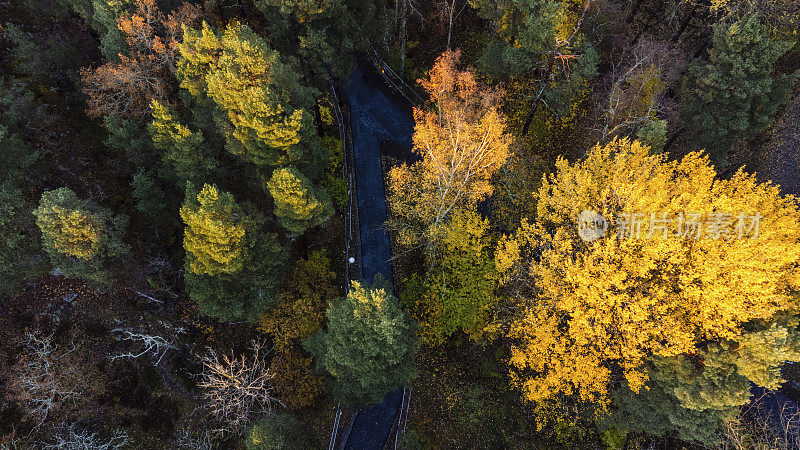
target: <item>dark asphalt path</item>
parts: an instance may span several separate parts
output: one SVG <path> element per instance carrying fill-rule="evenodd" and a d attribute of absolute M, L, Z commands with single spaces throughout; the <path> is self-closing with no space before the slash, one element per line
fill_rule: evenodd
<path fill-rule="evenodd" d="M 385 141 L 393 141 L 410 152 L 412 147 L 413 119 L 394 104 L 365 78 L 360 70 L 356 69 L 346 82 L 343 90 L 350 106 L 351 135 L 353 144 L 355 172 L 361 244 L 361 261 L 364 282 L 371 283 L 379 273 L 389 282 L 393 282 L 390 258 L 389 238 L 385 225 L 387 219 L 380 151 L 380 144 Z M 393 421 L 400 407 L 403 390 L 399 388 L 387 394 L 382 403 L 360 410 L 357 414 L 344 448 L 349 449 L 381 449 L 391 430 Z"/>

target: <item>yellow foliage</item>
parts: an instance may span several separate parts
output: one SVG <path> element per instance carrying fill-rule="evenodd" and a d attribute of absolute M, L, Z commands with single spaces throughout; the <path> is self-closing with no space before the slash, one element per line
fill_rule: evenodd
<path fill-rule="evenodd" d="M 236 214 L 232 197 L 227 193 L 220 193 L 216 186 L 205 184 L 202 190 L 196 196 L 197 204 L 188 204 L 181 207 L 180 214 L 186 226 L 184 238 L 184 247 L 189 255 L 189 267 L 193 273 L 213 275 L 224 273 L 233 273 L 239 271 L 244 265 L 244 249 L 245 227 L 241 219 L 241 214 Z"/>
<path fill-rule="evenodd" d="M 795 197 L 781 197 L 778 186 L 757 183 L 755 177 L 740 171 L 727 180 L 720 180 L 704 155 L 695 152 L 678 161 L 667 161 L 664 156 L 650 155 L 647 147 L 628 140 L 615 140 L 606 146 L 593 148 L 584 160 L 573 165 L 560 158 L 556 173 L 544 179 L 538 194 L 536 223 L 524 222 L 517 235 L 504 239 L 498 248 L 497 267 L 505 270 L 524 310 L 511 325 L 509 337 L 515 340 L 510 360 L 512 376 L 530 400 L 541 400 L 559 393 L 578 395 L 582 400 L 604 402 L 615 368 L 619 368 L 633 390 L 638 390 L 647 379 L 642 362 L 651 355 L 670 356 L 693 351 L 700 342 L 740 338 L 743 324 L 758 319 L 768 320 L 778 313 L 798 307 L 796 298 L 789 294 L 800 285 L 796 263 L 800 257 L 800 217 Z M 758 238 L 739 238 L 730 223 L 727 236 L 717 239 L 688 239 L 675 235 L 647 237 L 646 227 L 639 239 L 619 239 L 614 218 L 623 213 L 640 213 L 647 218 L 665 213 L 670 217 L 689 212 L 762 214 Z M 578 216 L 584 210 L 594 210 L 610 221 L 608 233 L 597 241 L 585 242 L 578 237 Z"/>
<path fill-rule="evenodd" d="M 506 131 L 505 117 L 498 109 L 500 93 L 478 85 L 471 70 L 461 71 L 456 68 L 460 56 L 459 52 L 448 51 L 438 58 L 427 79 L 418 80 L 435 102 L 436 110 L 415 109 L 414 114 L 416 125 L 413 137 L 414 151 L 421 156 L 422 160 L 410 166 L 404 165 L 393 168 L 389 174 L 389 202 L 392 212 L 400 217 L 402 224 L 397 224 L 398 238 L 403 245 L 413 245 L 422 241 L 435 242 L 441 233 L 443 221 L 455 208 L 470 206 L 492 194 L 491 178 L 508 159 L 511 137 Z"/>

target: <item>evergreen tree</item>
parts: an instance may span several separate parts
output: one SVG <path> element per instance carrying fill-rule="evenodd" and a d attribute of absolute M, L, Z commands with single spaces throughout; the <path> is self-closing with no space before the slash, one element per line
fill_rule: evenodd
<path fill-rule="evenodd" d="M 166 208 L 167 196 L 166 192 L 158 185 L 158 179 L 150 173 L 142 169 L 134 175 L 131 184 L 133 188 L 133 196 L 136 201 L 136 209 L 151 218 L 156 218 Z"/>
<path fill-rule="evenodd" d="M 281 61 L 280 55 L 246 25 L 231 24 L 220 36 L 206 22 L 200 31 L 185 27 L 178 72 L 182 87 L 186 88 L 194 95 L 207 94 L 227 115 L 227 122 L 222 125 L 230 152 L 257 164 L 278 165 L 300 161 L 305 154 L 307 142 L 313 141 L 314 135 L 310 112 L 316 91 L 301 85 L 293 69 Z"/>
<path fill-rule="evenodd" d="M 206 184 L 198 194 L 191 184 L 187 182 L 187 195 L 180 212 L 186 226 L 184 241 L 186 257 L 185 283 L 192 299 L 197 302 L 201 313 L 224 320 L 245 320 L 256 321 L 277 299 L 277 292 L 282 282 L 282 273 L 288 256 L 278 243 L 275 235 L 266 231 L 264 218 L 247 203 L 243 206 L 236 203 L 230 193 L 220 191 L 214 186 Z"/>
<path fill-rule="evenodd" d="M 737 136 L 752 139 L 769 124 L 778 109 L 787 101 L 795 75 L 782 75 L 776 78 L 772 75 L 776 61 L 793 46 L 789 43 L 772 41 L 757 17 L 752 16 L 731 24 L 719 23 L 714 28 L 713 46 L 708 62 L 695 61 L 690 68 L 690 74 L 684 87 L 685 120 L 696 132 L 699 140 L 709 151 L 716 162 L 721 163 L 725 161 L 726 153 Z"/>
<path fill-rule="evenodd" d="M 154 99 L 151 106 L 153 120 L 148 126 L 155 148 L 162 151 L 162 159 L 165 166 L 170 168 L 173 178 L 181 185 L 187 181 L 196 181 L 200 179 L 206 179 L 216 168 L 219 163 L 209 154 L 201 132 L 191 132 L 187 127 L 181 124 L 175 114 L 171 109 Z"/>
<path fill-rule="evenodd" d="M 74 192 L 67 187 L 43 192 L 38 208 L 34 211 L 37 225 L 41 231 L 43 246 L 49 255 L 53 266 L 60 269 L 69 277 L 80 277 L 99 284 L 108 284 L 110 281 L 108 269 L 112 263 L 125 256 L 129 249 L 122 239 L 128 220 L 128 216 L 118 215 L 87 200 L 78 198 Z"/>
<path fill-rule="evenodd" d="M 252 225 L 247 224 L 241 207 L 235 203 L 231 194 L 219 191 L 216 186 L 205 184 L 200 192 L 195 197 L 191 195 L 192 185 L 188 183 L 186 200 L 180 210 L 180 214 L 186 226 L 184 238 L 184 246 L 187 252 L 187 265 L 192 273 L 212 275 L 236 273 L 242 269 L 248 256 L 245 250 L 245 230 Z"/>
<path fill-rule="evenodd" d="M 371 288 L 354 281 L 348 295 L 331 303 L 327 312 L 328 324 L 327 330 L 311 337 L 304 343 L 307 350 L 314 354 L 319 365 L 333 376 L 333 392 L 336 399 L 348 404 L 361 405 L 380 403 L 386 393 L 410 381 L 415 375 L 413 357 L 417 346 L 414 336 L 414 326 L 390 291 L 388 285 L 379 280 Z"/>
<path fill-rule="evenodd" d="M 29 281 L 42 274 L 47 269 L 41 250 L 32 209 L 23 198 L 20 191 L 9 186 L 8 181 L 0 186 L 0 295 L 16 292 Z"/>
<path fill-rule="evenodd" d="M 308 228 L 320 225 L 326 221 L 333 212 L 332 204 L 327 194 L 324 190 L 314 188 L 309 180 L 294 167 L 290 166 L 274 170 L 269 181 L 265 182 L 266 188 L 273 197 L 275 204 L 275 213 L 283 227 L 292 234 L 301 234 Z"/>

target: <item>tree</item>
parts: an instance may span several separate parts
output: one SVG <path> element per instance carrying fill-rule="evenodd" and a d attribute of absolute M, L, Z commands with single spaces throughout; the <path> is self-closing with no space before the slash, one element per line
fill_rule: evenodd
<path fill-rule="evenodd" d="M 0 187 L 0 238 L 0 294 L 10 294 L 17 291 L 27 283 L 45 272 L 46 266 L 41 250 L 32 209 L 19 190 L 8 187 L 3 183 Z"/>
<path fill-rule="evenodd" d="M 348 404 L 359 405 L 375 404 L 381 401 L 386 393 L 411 380 L 415 373 L 413 358 L 416 348 L 413 323 L 401 308 L 385 283 L 379 280 L 372 288 L 353 281 L 350 291 L 346 297 L 335 300 L 330 304 L 327 314 L 327 330 L 311 337 L 305 343 L 306 349 L 316 357 L 317 363 L 333 377 L 333 392 L 336 399 Z"/>
<path fill-rule="evenodd" d="M 231 194 L 219 191 L 216 186 L 205 184 L 194 202 L 187 194 L 187 200 L 181 208 L 180 213 L 186 227 L 184 238 L 184 246 L 187 252 L 188 266 L 193 273 L 215 275 L 223 273 L 230 274 L 241 270 L 247 257 L 244 243 L 246 226 L 241 208 L 235 203 Z M 191 192 L 190 184 L 186 191 Z"/>
<path fill-rule="evenodd" d="M 127 254 L 129 247 L 122 240 L 129 218 L 123 215 L 115 215 L 109 210 L 87 200 L 81 199 L 67 187 L 43 192 L 38 208 L 33 213 L 36 217 L 36 223 L 42 234 L 42 243 L 54 266 L 60 269 L 69 277 L 81 277 L 89 281 L 101 284 L 109 283 L 108 270 L 113 262 L 117 262 Z"/>
<path fill-rule="evenodd" d="M 11 367 L 7 375 L 5 387 L 9 400 L 18 404 L 22 409 L 24 420 L 33 422 L 36 429 L 48 420 L 56 420 L 60 417 L 67 417 L 72 412 L 86 413 L 81 409 L 87 407 L 92 397 L 102 394 L 105 383 L 104 374 L 97 369 L 97 361 L 93 360 L 93 354 L 73 340 L 70 346 L 60 346 L 53 340 L 53 336 L 40 336 L 28 331 L 18 339 L 22 348 L 19 358 Z"/>
<path fill-rule="evenodd" d="M 201 360 L 204 368 L 202 378 L 198 385 L 203 390 L 208 409 L 219 423 L 219 431 L 230 432 L 236 434 L 242 432 L 248 421 L 257 413 L 263 411 L 270 414 L 281 402 L 273 396 L 271 381 L 274 375 L 267 365 L 262 345 L 254 340 L 251 344 L 252 355 L 248 357 L 244 355 L 238 358 L 233 355 L 224 354 L 221 359 L 211 348 Z"/>
<path fill-rule="evenodd" d="M 166 192 L 157 185 L 158 180 L 153 174 L 140 169 L 134 176 L 131 183 L 133 190 L 132 196 L 136 201 L 136 209 L 140 212 L 152 218 L 156 218 L 163 212 L 167 205 Z"/>
<path fill-rule="evenodd" d="M 796 77 L 792 75 L 772 76 L 775 62 L 792 47 L 791 43 L 772 41 L 767 35 L 762 24 L 755 15 L 729 25 L 722 23 L 714 27 L 713 48 L 708 62 L 695 61 L 690 68 L 690 75 L 684 86 L 684 104 L 686 121 L 694 130 L 700 143 L 705 145 L 716 162 L 724 162 L 726 153 L 736 138 L 752 139 L 768 125 L 779 108 L 788 100 L 791 87 Z"/>
<path fill-rule="evenodd" d="M 176 69 L 176 61 L 178 53 L 178 43 L 181 38 L 182 24 L 189 25 L 199 17 L 200 10 L 188 3 L 166 17 L 157 7 L 155 0 L 135 0 L 135 12 L 131 15 L 122 15 L 114 20 L 116 26 L 124 37 L 129 49 L 129 54 L 121 54 L 95 69 L 84 68 L 81 72 L 81 77 L 84 84 L 84 91 L 88 97 L 88 114 L 95 116 L 116 115 L 127 118 L 142 119 L 148 115 L 150 102 L 155 99 L 164 104 L 174 88 L 171 86 Z"/>
<path fill-rule="evenodd" d="M 678 161 L 667 161 L 664 155 L 650 155 L 647 147 L 625 139 L 591 149 L 584 161 L 572 164 L 561 158 L 556 164 L 557 172 L 543 180 L 538 195 L 536 223 L 525 222 L 515 235 L 502 241 L 496 258 L 499 269 L 509 277 L 509 287 L 522 309 L 510 327 L 509 337 L 516 340 L 511 352 L 512 377 L 529 400 L 540 400 L 559 393 L 574 394 L 585 401 L 607 402 L 609 384 L 618 381 L 614 374 L 621 374 L 633 392 L 638 392 L 648 379 L 647 358 L 691 355 L 708 342 L 740 341 L 750 322 L 772 323 L 784 312 L 797 307 L 797 300 L 791 293 L 799 281 L 790 274 L 800 253 L 800 227 L 797 201 L 791 197 L 781 197 L 778 186 L 757 183 L 755 177 L 740 170 L 729 179 L 720 180 L 706 158 L 695 152 Z M 639 232 L 647 228 L 635 224 L 650 223 L 649 236 Z"/>
<path fill-rule="evenodd" d="M 489 309 L 496 301 L 494 290 L 498 282 L 487 234 L 490 224 L 474 210 L 459 210 L 454 212 L 443 233 L 441 261 L 424 282 L 416 278 L 419 289 L 413 287 L 403 295 L 415 304 L 413 316 L 420 323 L 420 334 L 427 343 L 440 344 L 456 331 L 462 330 L 475 340 L 480 339 L 488 321 Z"/>
<path fill-rule="evenodd" d="M 419 81 L 429 94 L 436 107 L 435 111 L 415 109 L 414 151 L 421 157 L 421 161 L 392 168 L 389 173 L 387 197 L 393 216 L 389 224 L 398 231 L 398 238 L 403 245 L 409 247 L 425 247 L 431 264 L 437 259 L 437 249 L 446 221 L 454 209 L 470 207 L 492 194 L 491 178 L 508 159 L 511 139 L 505 128 L 505 119 L 498 107 L 500 92 L 479 86 L 471 70 L 459 71 L 456 67 L 461 54 L 457 51 L 448 51 L 438 58 L 427 79 Z"/>
<path fill-rule="evenodd" d="M 186 250 L 186 270 L 184 274 L 186 284 L 192 299 L 197 302 L 202 313 L 225 320 L 237 320 L 244 319 L 256 321 L 273 301 L 275 294 L 282 281 L 282 268 L 286 260 L 286 255 L 273 234 L 266 231 L 264 218 L 247 203 L 243 206 L 236 203 L 231 194 L 220 190 L 212 185 L 204 185 L 199 193 L 195 191 L 191 183 L 187 183 L 186 198 L 180 212 L 186 227 L 183 246 Z"/>
<path fill-rule="evenodd" d="M 155 148 L 163 152 L 162 157 L 165 166 L 169 167 L 174 174 L 172 178 L 176 178 L 181 185 L 188 181 L 196 181 L 205 177 L 216 169 L 218 162 L 209 154 L 201 132 L 193 132 L 181 124 L 174 111 L 156 100 L 152 100 L 151 105 L 153 120 L 149 125 L 148 129 L 153 141 Z"/>
<path fill-rule="evenodd" d="M 300 343 L 308 337 L 317 332 L 322 326 L 324 320 L 326 303 L 335 297 L 338 290 L 335 285 L 336 275 L 331 269 L 330 259 L 321 251 L 316 251 L 311 253 L 307 259 L 301 259 L 297 261 L 291 275 L 287 278 L 280 303 L 276 305 L 261 317 L 259 330 L 272 335 L 279 354 L 282 349 L 290 347 L 293 343 Z"/>
<path fill-rule="evenodd" d="M 666 122 L 661 120 L 669 111 L 663 97 L 668 86 L 678 78 L 680 72 L 685 65 L 681 63 L 680 53 L 666 43 L 645 38 L 641 38 L 630 51 L 625 50 L 619 64 L 612 66 L 610 90 L 607 101 L 602 104 L 603 114 L 599 136 L 600 142 L 607 142 L 612 136 L 623 136 L 637 130 L 657 144 L 660 137 L 661 127 L 666 133 Z M 665 142 L 660 142 L 662 149 Z"/>
<path fill-rule="evenodd" d="M 201 31 L 185 27 L 183 41 L 180 45 L 181 58 L 178 64 L 178 75 L 182 86 L 196 96 L 207 95 L 227 114 L 227 122 L 222 129 L 230 152 L 256 164 L 277 165 L 297 162 L 304 156 L 306 149 L 304 140 L 313 141 L 313 126 L 309 112 L 316 91 L 301 85 L 295 72 L 290 66 L 282 62 L 278 53 L 270 48 L 264 40 L 245 25 L 231 24 L 220 36 L 204 21 Z"/>
<path fill-rule="evenodd" d="M 293 410 L 299 410 L 315 404 L 318 397 L 324 393 L 324 378 L 316 374 L 313 367 L 313 358 L 300 348 L 290 347 L 284 347 L 277 350 L 270 366 L 275 375 L 273 382 L 275 390 L 287 407 Z"/>
<path fill-rule="evenodd" d="M 275 374 L 274 385 L 277 392 L 290 409 L 299 409 L 309 405 L 322 393 L 323 379 L 312 373 L 312 358 L 301 349 L 302 341 L 319 331 L 324 323 L 326 303 L 335 297 L 338 291 L 335 284 L 336 275 L 331 269 L 330 259 L 321 250 L 310 253 L 308 258 L 297 261 L 293 271 L 286 281 L 280 302 L 262 315 L 259 324 L 259 331 L 270 334 L 275 347 L 272 368 Z"/>
<path fill-rule="evenodd" d="M 282 413 L 261 418 L 250 428 L 246 444 L 246 450 L 280 450 L 303 449 L 311 447 L 312 441 L 310 438 L 311 434 L 303 424 L 289 414 Z"/>
<path fill-rule="evenodd" d="M 797 319 L 782 319 L 765 328 L 744 333 L 738 341 L 725 341 L 710 344 L 693 354 L 665 358 L 655 357 L 647 363 L 651 374 L 647 389 L 635 394 L 624 386 L 613 393 L 618 405 L 612 416 L 620 427 L 627 430 L 643 431 L 651 435 L 675 434 L 682 440 L 699 442 L 707 446 L 715 445 L 722 439 L 726 425 L 739 413 L 740 407 L 750 401 L 752 383 L 770 389 L 777 389 L 784 382 L 779 371 L 784 362 L 800 360 L 800 334 L 797 330 Z"/>
<path fill-rule="evenodd" d="M 581 86 L 596 75 L 599 58 L 596 51 L 586 40 L 581 31 L 582 22 L 591 2 L 584 2 L 584 8 L 576 8 L 573 2 L 565 0 L 470 0 L 481 16 L 491 21 L 495 28 L 493 39 L 484 49 L 479 65 L 482 71 L 499 80 L 509 81 L 533 79 L 532 89 L 525 89 L 519 99 L 529 105 L 519 106 L 528 110 L 521 133 L 526 136 L 540 104 L 544 104 L 554 116 L 567 114 L 572 101 L 581 90 Z"/>
<path fill-rule="evenodd" d="M 300 235 L 308 228 L 320 225 L 326 221 L 334 211 L 330 199 L 325 191 L 314 188 L 309 179 L 292 166 L 274 170 L 270 179 L 264 185 L 274 199 L 275 207 L 274 211 L 282 226 L 291 233 Z"/>

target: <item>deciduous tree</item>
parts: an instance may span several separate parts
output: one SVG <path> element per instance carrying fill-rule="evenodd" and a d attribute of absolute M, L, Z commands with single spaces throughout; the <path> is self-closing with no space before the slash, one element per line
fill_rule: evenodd
<path fill-rule="evenodd" d="M 182 33 L 182 24 L 189 25 L 199 16 L 199 10 L 188 3 L 166 17 L 157 7 L 155 0 L 135 0 L 135 12 L 131 16 L 123 15 L 116 19 L 116 26 L 122 34 L 129 49 L 128 54 L 119 54 L 119 61 L 112 60 L 94 69 L 86 68 L 80 72 L 84 85 L 84 91 L 88 97 L 88 114 L 96 116 L 114 115 L 139 119 L 146 117 L 149 113 L 150 102 L 154 99 L 164 103 L 174 88 L 172 85 L 176 68 L 176 61 L 178 54 L 178 46 Z"/>
<path fill-rule="evenodd" d="M 730 340 L 741 341 L 751 321 L 773 322 L 783 313 L 799 306 L 791 293 L 800 283 L 793 269 L 800 254 L 800 222 L 796 199 L 781 196 L 777 186 L 757 183 L 755 177 L 740 170 L 729 179 L 720 180 L 706 158 L 695 152 L 678 161 L 667 161 L 663 155 L 649 155 L 649 148 L 628 140 L 617 140 L 591 150 L 584 161 L 572 164 L 561 158 L 556 165 L 557 172 L 544 180 L 538 194 L 536 222 L 524 224 L 513 238 L 505 239 L 497 256 L 498 267 L 510 275 L 512 291 L 523 309 L 511 326 L 509 337 L 515 340 L 510 359 L 513 378 L 529 400 L 538 400 L 560 393 L 579 395 L 581 399 L 604 402 L 617 372 L 636 393 L 648 379 L 646 361 L 651 357 L 667 358 L 695 354 L 703 345 Z M 607 220 L 608 230 L 603 238 L 583 242 L 579 235 L 579 214 L 592 210 Z M 644 222 L 640 235 L 633 219 Z M 753 233 L 756 219 L 759 224 L 757 239 Z"/>
<path fill-rule="evenodd" d="M 410 247 L 422 246 L 426 248 L 431 264 L 437 259 L 436 248 L 440 242 L 445 223 L 454 209 L 472 206 L 492 194 L 490 179 L 508 159 L 511 136 L 506 132 L 504 115 L 499 111 L 500 92 L 478 85 L 471 70 L 462 71 L 456 68 L 461 53 L 448 50 L 438 59 L 425 80 L 419 80 L 434 102 L 435 110 L 415 109 L 414 151 L 422 158 L 415 164 L 393 167 L 389 173 L 387 198 L 393 215 L 390 223 L 398 232 L 398 238 L 403 245 Z"/>
<path fill-rule="evenodd" d="M 413 315 L 420 325 L 420 334 L 425 342 L 439 344 L 460 329 L 476 341 L 481 338 L 490 313 L 489 308 L 496 302 L 495 289 L 498 281 L 488 237 L 489 223 L 473 210 L 459 210 L 454 212 L 443 233 L 440 263 L 428 275 L 428 280 L 417 279 L 418 288 L 412 288 L 404 294 L 408 301 L 414 304 Z"/>

